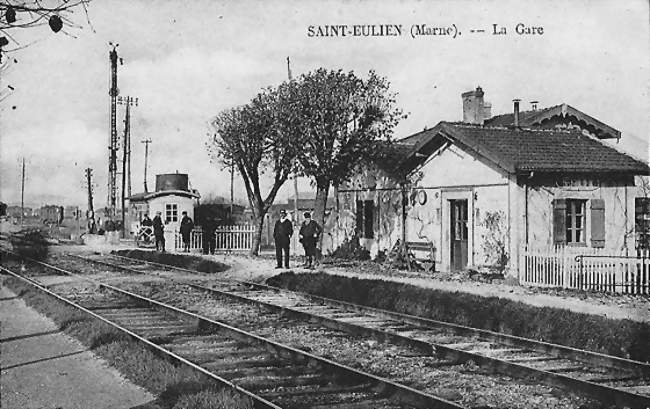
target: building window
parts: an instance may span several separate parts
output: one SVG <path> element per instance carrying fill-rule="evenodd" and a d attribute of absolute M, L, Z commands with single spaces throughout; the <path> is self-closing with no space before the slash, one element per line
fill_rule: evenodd
<path fill-rule="evenodd" d="M 635 198 L 635 221 L 636 243 L 636 248 L 640 250 L 645 250 L 650 249 L 650 198 L 643 197 L 641 198 Z"/>
<path fill-rule="evenodd" d="M 566 239 L 568 244 L 582 244 L 586 243 L 585 234 L 585 216 L 586 200 L 568 199 L 566 201 Z"/>
<path fill-rule="evenodd" d="M 166 204 L 165 207 L 165 221 L 166 223 L 173 222 L 177 222 L 178 220 L 178 205 L 176 204 Z"/>
<path fill-rule="evenodd" d="M 356 226 L 358 237 L 363 238 L 370 239 L 374 238 L 374 200 L 356 200 Z"/>

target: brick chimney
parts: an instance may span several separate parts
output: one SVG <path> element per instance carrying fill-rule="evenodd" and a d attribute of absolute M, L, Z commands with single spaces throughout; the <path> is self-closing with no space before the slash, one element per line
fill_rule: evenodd
<path fill-rule="evenodd" d="M 485 101 L 483 107 L 483 120 L 488 119 L 492 117 L 491 111 L 492 105 L 490 102 Z"/>
<path fill-rule="evenodd" d="M 519 119 L 520 108 L 519 104 L 521 100 L 519 99 L 513 99 L 513 117 L 514 127 L 519 127 Z"/>
<path fill-rule="evenodd" d="M 462 93 L 461 95 L 463 103 L 463 122 L 473 124 L 483 124 L 484 120 L 491 117 L 491 104 L 484 101 L 484 93 L 481 87 L 479 85 L 475 90 Z"/>
<path fill-rule="evenodd" d="M 484 93 L 480 86 L 475 90 L 462 93 L 461 95 L 463 102 L 463 122 L 473 124 L 483 124 L 483 117 Z"/>

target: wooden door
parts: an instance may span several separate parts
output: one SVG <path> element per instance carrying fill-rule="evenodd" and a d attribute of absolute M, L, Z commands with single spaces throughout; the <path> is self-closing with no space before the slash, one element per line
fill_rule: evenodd
<path fill-rule="evenodd" d="M 450 200 L 450 239 L 450 264 L 452 272 L 464 269 L 467 265 L 468 257 L 468 229 L 467 225 L 468 217 L 468 203 L 466 199 L 461 200 Z"/>

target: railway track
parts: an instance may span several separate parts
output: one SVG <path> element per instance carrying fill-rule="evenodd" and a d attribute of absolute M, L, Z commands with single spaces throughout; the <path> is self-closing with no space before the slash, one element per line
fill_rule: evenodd
<path fill-rule="evenodd" d="M 254 305 L 295 318 L 315 322 L 327 327 L 415 348 L 422 352 L 423 356 L 433 355 L 455 362 L 473 362 L 492 371 L 517 377 L 533 378 L 544 384 L 582 393 L 606 404 L 620 407 L 641 408 L 650 408 L 650 364 L 539 341 L 427 319 L 286 290 L 256 283 L 229 280 L 220 282 L 212 282 L 210 286 L 188 283 L 193 288 L 243 303 Z M 146 271 L 146 265 L 190 271 L 186 269 L 112 255 L 109 260 L 84 259 L 124 270 Z"/>
<path fill-rule="evenodd" d="M 115 327 L 171 358 L 191 366 L 221 384 L 234 388 L 252 399 L 256 408 L 312 408 L 316 409 L 335 408 L 341 409 L 443 408 L 464 408 L 459 405 L 405 386 L 278 343 L 220 322 L 133 293 L 48 264 L 32 261 L 42 267 L 94 284 L 100 291 L 86 292 L 68 288 L 64 293 L 53 292 L 35 280 L 1 267 L 2 272 L 15 276 L 38 289 Z"/>

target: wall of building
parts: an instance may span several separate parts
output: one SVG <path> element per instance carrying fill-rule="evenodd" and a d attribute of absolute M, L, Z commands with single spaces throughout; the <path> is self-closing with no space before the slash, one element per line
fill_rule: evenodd
<path fill-rule="evenodd" d="M 178 218 L 177 222 L 168 223 L 166 229 L 171 230 L 178 229 L 180 225 L 180 221 L 182 217 L 182 212 L 186 211 L 189 217 L 191 217 L 194 221 L 194 206 L 196 201 L 195 199 L 183 196 L 171 195 L 165 195 L 167 196 L 162 196 L 151 199 L 147 202 L 149 215 L 152 220 L 158 211 L 160 211 L 164 222 L 165 220 L 165 212 L 166 204 L 177 204 L 178 214 Z"/>
<path fill-rule="evenodd" d="M 356 202 L 360 200 L 373 202 L 375 211 L 373 223 L 374 235 L 373 239 L 360 238 L 360 243 L 370 250 L 373 257 L 381 250 L 390 250 L 401 236 L 402 229 L 401 224 L 402 195 L 397 181 L 386 172 L 376 167 L 371 167 L 361 171 L 347 183 L 339 188 L 339 193 L 332 193 L 333 199 L 331 204 L 332 208 L 324 226 L 323 245 L 323 253 L 330 253 L 347 240 L 351 239 L 356 233 Z"/>
<path fill-rule="evenodd" d="M 468 267 L 495 264 L 494 253 L 484 247 L 484 238 L 490 234 L 484 225 L 485 217 L 498 213 L 502 224 L 502 240 L 510 246 L 509 216 L 512 211 L 509 199 L 512 181 L 500 170 L 475 159 L 455 146 L 448 146 L 436 154 L 414 175 L 412 187 L 407 191 L 406 241 L 426 241 L 434 243 L 439 270 L 450 269 L 450 200 L 467 199 L 468 211 Z M 389 251 L 402 236 L 402 195 L 396 180 L 376 169 L 367 169 L 355 177 L 339 194 L 339 212 L 334 211 L 327 223 L 323 249 L 330 251 L 354 235 L 356 226 L 355 207 L 357 200 L 373 200 L 375 205 L 375 234 L 373 239 L 360 239 L 361 243 L 374 255 L 379 251 Z M 377 186 L 375 190 L 365 189 L 370 181 Z M 422 205 L 419 198 L 425 195 L 426 199 Z"/>
<path fill-rule="evenodd" d="M 634 198 L 638 197 L 639 189 L 634 183 L 634 178 L 602 178 L 587 177 L 583 178 L 575 178 L 573 183 L 561 179 L 554 182 L 546 180 L 531 180 L 531 186 L 528 190 L 528 233 L 529 243 L 537 247 L 547 248 L 554 245 L 553 230 L 553 199 L 579 199 L 586 200 L 585 232 L 586 238 L 584 247 L 591 247 L 592 229 L 591 222 L 592 216 L 590 203 L 592 199 L 603 199 L 605 206 L 605 239 L 604 248 L 618 254 L 626 248 L 631 250 L 635 249 L 634 236 Z M 567 187 L 566 184 L 575 184 Z"/>
<path fill-rule="evenodd" d="M 643 179 L 624 176 L 578 177 L 569 175 L 541 176 L 533 174 L 517 178 L 492 164 L 478 160 L 453 145 L 444 148 L 432 156 L 412 177 L 411 187 L 407 192 L 406 241 L 431 241 L 436 248 L 438 269 L 444 271 L 451 269 L 451 200 L 467 200 L 468 254 L 467 267 L 474 268 L 498 266 L 503 261 L 500 252 L 507 257 L 506 274 L 516 276 L 522 247 L 527 243 L 537 248 L 550 248 L 555 244 L 553 236 L 553 199 L 586 199 L 585 230 L 585 247 L 592 248 L 591 203 L 592 199 L 602 199 L 604 206 L 605 250 L 617 254 L 626 249 L 635 250 L 635 234 L 634 227 L 635 197 L 649 196 L 650 188 L 642 184 Z M 374 256 L 380 251 L 389 251 L 402 236 L 402 196 L 398 182 L 379 169 L 366 169 L 341 188 L 335 208 L 326 224 L 323 245 L 324 253 L 331 252 L 356 233 L 356 201 L 372 200 L 375 208 L 374 238 L 359 240 Z M 424 195 L 426 199 L 422 205 L 418 199 Z"/>
<path fill-rule="evenodd" d="M 502 231 L 509 235 L 508 223 L 509 205 L 509 180 L 502 170 L 488 165 L 467 154 L 452 144 L 441 151 L 420 169 L 422 176 L 411 196 L 415 197 L 408 212 L 407 221 L 407 241 L 428 241 L 433 243 L 436 250 L 437 265 L 440 270 L 450 270 L 451 226 L 451 200 L 467 200 L 468 255 L 467 267 L 475 267 L 495 263 L 493 254 L 486 250 L 484 238 L 489 234 L 484 225 L 486 216 L 498 213 L 503 225 Z M 426 193 L 426 202 L 419 205 L 417 193 L 421 190 Z M 506 243 L 510 242 L 507 236 L 502 238 Z"/>

